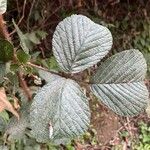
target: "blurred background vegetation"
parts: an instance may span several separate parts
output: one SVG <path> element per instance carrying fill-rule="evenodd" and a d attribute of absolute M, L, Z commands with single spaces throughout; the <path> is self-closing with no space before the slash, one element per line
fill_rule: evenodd
<path fill-rule="evenodd" d="M 39 65 L 42 65 L 50 69 L 54 69 L 58 70 L 57 64 L 52 54 L 51 46 L 52 36 L 57 24 L 66 17 L 72 14 L 82 14 L 87 16 L 97 23 L 108 27 L 112 33 L 113 37 L 113 46 L 112 50 L 109 54 L 109 56 L 123 50 L 134 48 L 139 49 L 144 55 L 148 64 L 148 74 L 146 82 L 149 89 L 150 67 L 150 0 L 54 0 L 8 0 L 8 10 L 4 17 L 6 21 L 10 35 L 15 45 L 19 43 L 18 37 L 14 28 L 12 21 L 13 18 L 16 23 L 28 39 L 27 42 L 32 58 L 36 60 Z M 97 103 L 94 96 L 89 94 L 91 98 L 90 101 L 92 112 L 92 116 L 91 127 L 87 133 L 78 139 L 73 140 L 70 144 L 57 146 L 50 144 L 40 144 L 38 143 L 27 135 L 22 139 L 9 143 L 8 141 L 5 147 L 2 138 L 3 133 L 1 132 L 0 143 L 1 143 L 0 150 L 10 149 L 11 150 L 60 150 L 58 149 L 67 150 L 83 150 L 81 149 L 90 150 L 135 150 L 150 150 L 150 120 L 148 116 L 145 112 L 137 117 L 132 118 L 118 117 L 102 105 Z M 0 114 L 7 124 L 9 120 L 10 114 L 4 112 Z M 30 79 L 26 78 L 29 86 L 33 85 Z M 150 112 L 148 108 L 146 112 Z M 3 131 L 1 128 L 0 131 Z"/>

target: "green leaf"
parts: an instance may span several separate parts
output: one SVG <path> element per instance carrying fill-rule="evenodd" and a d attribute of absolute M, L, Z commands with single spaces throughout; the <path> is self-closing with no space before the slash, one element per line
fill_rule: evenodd
<path fill-rule="evenodd" d="M 47 34 L 47 33 L 43 31 L 37 30 L 38 31 L 33 31 L 30 33 L 26 33 L 25 35 L 29 41 L 30 40 L 32 43 L 36 44 L 40 44 L 41 42 L 40 43 L 41 39 L 42 39 L 46 38 Z"/>
<path fill-rule="evenodd" d="M 4 14 L 6 12 L 7 6 L 7 0 L 0 0 L 0 15 Z"/>
<path fill-rule="evenodd" d="M 44 31 L 40 30 L 37 30 L 36 33 L 38 38 L 43 39 L 41 40 L 45 39 L 48 34 Z"/>
<path fill-rule="evenodd" d="M 108 53 L 111 48 L 112 44 L 112 36 L 109 30 L 105 27 L 97 24 L 92 21 L 88 18 L 82 15 L 73 15 L 70 17 L 68 17 L 58 24 L 54 33 L 52 44 L 53 46 L 53 52 L 56 59 L 59 65 L 63 71 L 68 72 L 76 73 L 84 70 L 92 66 L 98 62 Z"/>
<path fill-rule="evenodd" d="M 6 126 L 6 121 L 4 120 L 5 119 L 0 116 L 0 132 L 4 131 Z"/>
<path fill-rule="evenodd" d="M 86 131 L 89 125 L 90 119 L 90 112 L 89 107 L 88 100 L 78 84 L 72 80 L 59 77 L 51 82 L 50 82 L 41 89 L 40 90 L 34 98 L 33 102 L 31 106 L 30 114 L 31 130 L 33 137 L 35 137 L 38 142 L 42 142 L 53 141 L 53 142 L 58 144 L 67 142 L 75 137 L 76 137 L 82 134 Z M 51 125 L 52 129 L 49 128 L 49 125 Z M 52 131 L 53 128 L 53 133 Z"/>
<path fill-rule="evenodd" d="M 27 44 L 28 39 L 27 38 L 22 32 L 17 25 L 13 19 L 12 21 L 14 26 L 16 30 L 20 40 L 20 45 L 24 52 L 28 54 L 29 54 L 29 49 L 27 45 Z"/>
<path fill-rule="evenodd" d="M 13 56 L 13 46 L 9 41 L 2 39 L 0 39 L 0 61 L 5 62 L 9 62 L 7 61 L 12 60 Z"/>
<path fill-rule="evenodd" d="M 5 76 L 6 72 L 6 64 L 0 62 L 0 83 L 4 82 L 3 81 L 3 77 Z"/>
<path fill-rule="evenodd" d="M 9 120 L 9 116 L 7 112 L 5 110 L 1 112 L 0 113 L 0 117 L 1 117 L 7 122 Z"/>
<path fill-rule="evenodd" d="M 32 50 L 34 45 L 40 44 L 42 39 L 44 39 L 46 37 L 47 33 L 43 31 L 37 30 L 38 31 L 33 31 L 30 33 L 28 33 L 24 34 L 25 38 L 25 42 L 27 47 L 28 47 L 29 50 Z"/>
<path fill-rule="evenodd" d="M 26 64 L 29 60 L 30 60 L 31 56 L 23 51 L 24 50 L 21 50 L 17 51 L 17 57 L 20 63 Z"/>
<path fill-rule="evenodd" d="M 147 105 L 149 96 L 148 91 L 145 85 L 143 80 L 144 80 L 147 68 L 147 66 L 144 58 L 142 54 L 137 50 L 128 50 L 117 54 L 111 57 L 104 62 L 98 69 L 96 73 L 92 78 L 91 82 L 92 82 L 91 88 L 94 94 L 107 106 L 116 113 L 123 116 L 133 116 L 138 114 L 142 111 L 144 110 Z"/>
<path fill-rule="evenodd" d="M 51 58 L 45 59 L 45 60 L 49 69 L 50 69 L 58 71 L 60 70 L 57 62 L 55 58 L 56 57 L 49 57 Z"/>

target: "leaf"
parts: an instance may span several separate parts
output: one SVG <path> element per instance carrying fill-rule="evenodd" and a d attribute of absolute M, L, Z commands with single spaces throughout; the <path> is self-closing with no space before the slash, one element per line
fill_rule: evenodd
<path fill-rule="evenodd" d="M 0 116 L 0 132 L 4 131 L 4 130 L 6 126 L 6 121 L 4 120 L 5 119 Z"/>
<path fill-rule="evenodd" d="M 9 116 L 7 112 L 8 111 L 4 111 L 0 112 L 0 117 L 2 117 L 5 121 L 6 123 L 9 119 Z"/>
<path fill-rule="evenodd" d="M 4 14 L 6 12 L 7 6 L 7 0 L 0 0 L 0 15 Z"/>
<path fill-rule="evenodd" d="M 36 33 L 38 38 L 43 39 L 41 40 L 45 39 L 48 34 L 44 31 L 40 30 L 37 30 Z"/>
<path fill-rule="evenodd" d="M 149 78 L 150 74 L 150 53 L 145 52 L 143 53 L 145 60 L 146 58 L 147 68 L 148 66 L 147 70 L 147 74 Z"/>
<path fill-rule="evenodd" d="M 4 82 L 3 81 L 3 77 L 5 76 L 6 72 L 6 64 L 0 62 L 0 83 Z"/>
<path fill-rule="evenodd" d="M 17 52 L 17 57 L 19 61 L 19 62 L 24 64 L 28 62 L 29 61 L 31 56 L 23 51 L 24 50 L 20 50 L 18 51 Z"/>
<path fill-rule="evenodd" d="M 25 36 L 29 38 L 28 39 L 33 43 L 36 44 L 40 44 L 40 39 L 37 37 L 36 32 L 32 32 L 30 33 L 26 33 Z"/>
<path fill-rule="evenodd" d="M 112 36 L 110 32 L 106 27 L 96 24 L 88 18 L 82 15 L 73 15 L 70 17 L 68 17 L 58 24 L 54 33 L 52 44 L 53 46 L 53 52 L 56 59 L 59 64 L 59 65 L 63 71 L 68 72 L 76 73 L 84 70 L 87 68 L 92 66 L 98 62 L 108 53 L 111 48 L 112 44 Z"/>
<path fill-rule="evenodd" d="M 47 34 L 47 33 L 43 31 L 37 30 L 38 31 L 33 31 L 30 33 L 26 33 L 25 35 L 30 42 L 32 42 L 33 45 L 33 43 L 36 44 L 40 44 L 41 43 L 41 39 L 42 39 L 46 38 Z"/>
<path fill-rule="evenodd" d="M 26 128 L 30 126 L 29 121 L 29 114 L 30 104 L 30 103 L 23 106 L 22 107 L 20 111 L 20 119 L 18 120 L 14 117 L 11 118 L 9 123 L 6 129 L 5 133 L 4 137 L 5 135 L 5 138 L 7 138 L 7 140 L 11 141 L 15 139 L 22 139 L 25 134 Z"/>
<path fill-rule="evenodd" d="M 8 41 L 3 39 L 0 39 L 0 61 L 5 62 L 6 62 L 13 59 L 13 49 L 14 49 L 12 44 Z"/>
<path fill-rule="evenodd" d="M 45 80 L 47 83 L 50 82 L 51 82 L 61 77 L 57 76 L 59 75 L 50 74 L 52 73 L 39 69 L 38 68 L 38 72 L 41 78 Z"/>
<path fill-rule="evenodd" d="M 86 131 L 89 125 L 90 119 L 90 113 L 88 101 L 86 97 L 83 93 L 80 87 L 77 83 L 72 80 L 59 77 L 59 78 L 50 82 L 41 89 L 39 91 L 35 97 L 31 106 L 30 114 L 31 130 L 33 137 L 35 137 L 38 142 L 46 142 L 51 140 L 52 141 L 58 144 L 67 142 L 71 139 L 81 134 L 85 131 Z M 53 132 L 49 131 L 53 128 Z M 51 132 L 52 136 L 50 137 L 49 135 Z M 51 124 L 51 129 L 50 127 Z"/>
<path fill-rule="evenodd" d="M 7 99 L 6 92 L 5 94 L 5 89 L 4 88 L 0 88 L 0 112 L 1 112 L 5 109 L 9 111 L 17 117 L 18 120 L 19 118 L 19 116 L 17 112 L 13 107 L 9 101 Z"/>
<path fill-rule="evenodd" d="M 1 145 L 0 148 L 0 150 L 8 150 L 10 149 L 6 146 L 5 145 Z"/>
<path fill-rule="evenodd" d="M 20 40 L 20 45 L 24 52 L 28 54 L 29 54 L 29 50 L 26 42 L 28 41 L 27 37 L 24 35 L 17 25 L 13 19 L 12 21 L 14 26 L 16 30 Z"/>
<path fill-rule="evenodd" d="M 91 82 L 92 82 L 91 88 L 94 94 L 107 106 L 116 113 L 123 116 L 133 116 L 138 114 L 142 111 L 144 110 L 147 105 L 149 96 L 148 91 L 143 81 L 145 77 L 147 65 L 143 56 L 138 50 L 130 50 L 124 51 L 113 56 L 106 60 L 98 69 L 96 73 L 92 78 Z"/>
<path fill-rule="evenodd" d="M 53 57 L 51 57 L 47 59 L 45 59 L 45 61 L 47 65 L 47 67 L 51 70 L 60 71 L 58 64 L 55 58 L 56 57 L 51 56 Z M 44 65 L 44 64 L 43 63 L 43 65 Z"/>

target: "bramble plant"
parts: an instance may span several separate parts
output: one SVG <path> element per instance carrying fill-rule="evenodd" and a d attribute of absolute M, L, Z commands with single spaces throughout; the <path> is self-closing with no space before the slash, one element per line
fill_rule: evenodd
<path fill-rule="evenodd" d="M 90 124 L 90 111 L 88 99 L 82 88 L 89 86 L 91 90 L 98 99 L 114 112 L 122 116 L 133 116 L 137 115 L 144 110 L 147 105 L 149 96 L 148 91 L 144 83 L 147 67 L 145 60 L 141 52 L 134 49 L 123 51 L 109 58 L 98 67 L 96 73 L 87 81 L 81 81 L 74 77 L 75 74 L 80 73 L 96 64 L 106 56 L 112 47 L 112 36 L 110 31 L 105 27 L 95 23 L 88 18 L 82 15 L 71 15 L 59 23 L 53 35 L 52 46 L 53 53 L 56 60 L 61 71 L 51 70 L 42 67 L 36 64 L 31 53 L 31 42 L 36 44 L 29 35 L 23 34 L 13 19 L 13 23 L 20 39 L 20 47 L 14 48 L 8 34 L 2 19 L 1 22 L 0 57 L 1 64 L 0 76 L 1 80 L 0 81 L 2 89 L 0 91 L 0 111 L 8 110 L 16 116 L 11 118 L 8 124 L 5 121 L 3 115 L 1 118 L 2 132 L 5 132 L 5 136 L 6 140 L 21 139 L 25 134 L 36 139 L 36 141 L 44 143 L 48 142 L 52 142 L 57 144 L 69 142 L 72 139 L 83 134 L 88 128 Z M 33 95 L 30 91 L 24 79 L 25 74 L 33 74 L 38 70 L 39 76 L 48 83 L 35 93 L 36 94 L 32 100 Z M 0 4 L 0 11 L 1 15 L 6 11 L 6 1 L 2 0 Z M 15 107 L 11 103 L 13 99 L 16 105 L 16 99 L 20 99 L 19 103 L 21 108 Z M 33 32 L 32 37 L 38 34 L 42 37 L 41 32 Z M 7 99 L 7 96 L 10 100 L 10 103 Z"/>

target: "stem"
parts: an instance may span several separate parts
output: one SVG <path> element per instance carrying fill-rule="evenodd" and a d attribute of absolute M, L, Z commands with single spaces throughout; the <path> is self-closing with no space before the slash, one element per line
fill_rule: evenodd
<path fill-rule="evenodd" d="M 65 78 L 69 78 L 75 81 L 80 83 L 85 86 L 91 84 L 93 83 L 88 82 L 75 79 L 74 77 L 69 74 L 60 73 L 48 70 L 47 68 L 43 68 L 42 66 L 39 66 L 30 62 L 27 63 L 27 64 L 33 67 L 46 71 L 52 74 L 54 74 Z"/>
<path fill-rule="evenodd" d="M 27 96 L 29 101 L 33 100 L 32 99 L 32 95 L 29 88 L 28 87 L 23 77 L 23 74 L 20 72 L 18 72 L 18 75 L 20 83 L 21 86 L 24 91 L 25 95 Z"/>
<path fill-rule="evenodd" d="M 41 66 L 39 66 L 30 62 L 27 63 L 27 64 L 33 67 L 43 70 L 56 75 L 62 76 L 62 74 L 60 73 L 48 70 L 48 69 Z"/>
<path fill-rule="evenodd" d="M 10 148 L 10 150 L 15 150 L 15 144 L 16 143 L 12 142 Z"/>
<path fill-rule="evenodd" d="M 11 40 L 7 31 L 7 26 L 6 28 L 5 22 L 2 15 L 0 15 L 0 38 L 5 39 L 9 41 Z"/>

